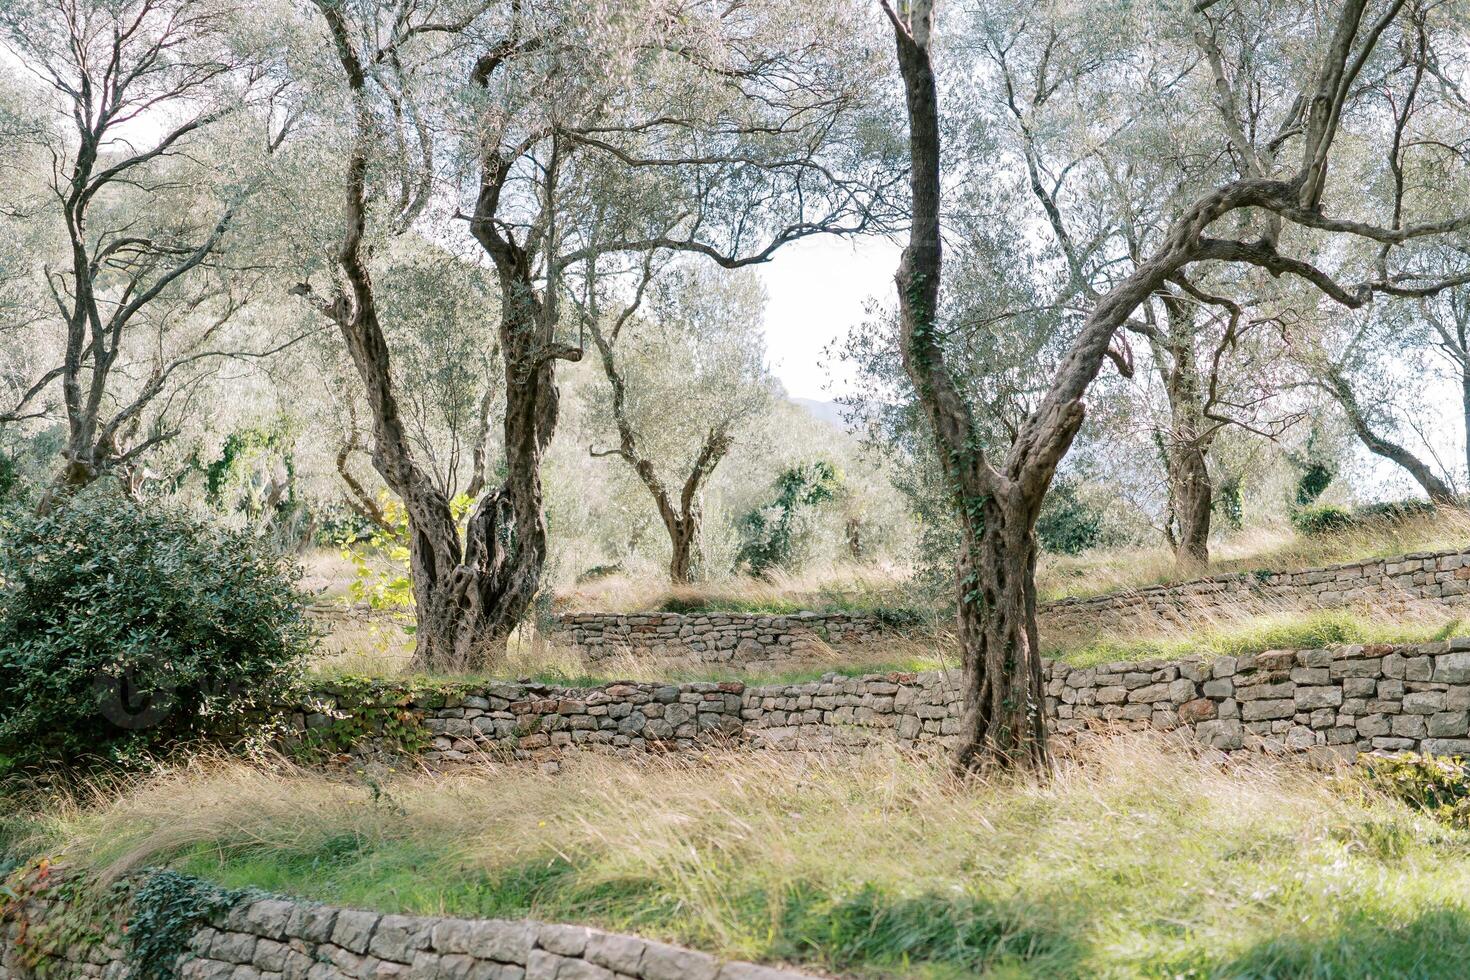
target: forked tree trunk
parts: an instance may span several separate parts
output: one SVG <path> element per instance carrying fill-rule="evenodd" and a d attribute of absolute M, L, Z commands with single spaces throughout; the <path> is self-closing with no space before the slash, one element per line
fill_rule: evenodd
<path fill-rule="evenodd" d="M 415 667 L 434 672 L 454 672 L 493 665 L 534 599 L 546 554 L 546 530 L 542 511 L 541 460 L 557 421 L 558 401 L 553 372 L 555 359 L 578 359 L 580 351 L 554 343 L 555 315 L 534 287 L 534 260 L 524 249 L 492 228 L 499 194 L 510 168 L 490 157 L 472 230 L 495 259 L 501 293 L 501 350 L 506 379 L 505 449 L 506 476 L 501 486 L 483 496 L 470 514 L 462 538 L 446 495 L 417 463 L 403 419 L 364 245 L 367 216 L 366 174 L 375 128 L 366 93 L 366 74 L 340 4 L 318 0 L 354 102 L 354 139 L 345 176 L 346 230 L 337 260 L 343 286 L 331 300 L 319 299 L 305 283 L 293 291 L 309 297 L 338 324 L 363 384 L 373 418 L 373 464 L 386 483 L 403 501 L 408 518 L 410 567 L 417 625 Z"/>
<path fill-rule="evenodd" d="M 627 411 L 627 383 L 618 367 L 613 346 L 617 334 L 607 335 L 594 320 L 587 325 L 598 351 L 612 394 L 612 418 L 620 437 L 617 448 L 601 452 L 588 448 L 593 457 L 614 456 L 622 458 L 634 471 L 651 495 L 670 540 L 671 550 L 669 577 L 673 585 L 688 584 L 694 580 L 698 554 L 698 542 L 702 519 L 701 498 L 704 486 L 733 444 L 733 439 L 724 423 L 713 427 L 706 434 L 676 501 L 658 474 L 653 462 L 642 454 L 636 429 Z"/>

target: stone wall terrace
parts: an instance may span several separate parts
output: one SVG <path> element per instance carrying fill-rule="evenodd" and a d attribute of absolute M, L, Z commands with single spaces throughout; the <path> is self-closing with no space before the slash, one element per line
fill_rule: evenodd
<path fill-rule="evenodd" d="M 587 661 L 594 663 L 621 655 L 663 657 L 712 664 L 764 665 L 802 659 L 831 646 L 850 646 L 891 637 L 893 630 L 877 617 L 837 613 L 806 612 L 784 615 L 729 613 L 680 613 L 656 612 L 628 614 L 594 613 L 566 613 L 554 618 L 549 629 L 552 642 L 576 647 Z"/>
<path fill-rule="evenodd" d="M 1085 668 L 1052 661 L 1044 667 L 1045 705 L 1051 729 L 1061 739 L 1092 730 L 1148 729 L 1183 732 L 1221 751 L 1310 751 L 1350 758 L 1359 752 L 1415 750 L 1436 754 L 1470 754 L 1470 637 L 1428 644 L 1353 646 L 1174 661 L 1122 662 Z M 697 750 L 714 744 L 749 749 L 858 751 L 886 741 L 907 748 L 946 745 L 957 732 L 962 697 L 953 674 L 939 671 L 845 676 L 833 674 L 805 683 L 748 685 L 735 682 L 670 685 L 626 682 L 588 689 L 497 683 L 435 700 L 394 702 L 419 720 L 429 736 L 425 759 L 437 763 L 466 762 L 488 754 L 507 759 L 553 761 L 569 750 L 587 750 L 620 755 Z M 365 708 L 339 700 L 312 712 L 294 711 L 289 721 L 300 736 Z"/>

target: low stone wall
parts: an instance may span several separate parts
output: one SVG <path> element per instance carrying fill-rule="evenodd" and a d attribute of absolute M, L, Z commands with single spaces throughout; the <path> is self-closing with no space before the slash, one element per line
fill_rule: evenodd
<path fill-rule="evenodd" d="M 578 748 L 614 754 L 679 751 L 735 738 L 741 732 L 744 684 L 704 682 L 677 685 L 627 682 L 587 688 L 564 687 L 530 683 L 496 682 L 406 688 L 389 683 L 324 688 L 286 709 L 286 744 L 326 750 L 415 751 L 431 762 L 461 762 L 487 752 L 518 760 L 552 760 L 565 749 Z"/>
<path fill-rule="evenodd" d="M 1229 574 L 1084 598 L 1069 598 L 1042 604 L 1037 613 L 1042 633 L 1188 622 L 1193 618 L 1228 614 L 1254 602 L 1278 602 L 1300 607 L 1334 607 L 1375 599 L 1459 602 L 1470 598 L 1470 552 L 1458 551 L 1416 553 L 1300 571 Z"/>
<path fill-rule="evenodd" d="M 1085 668 L 1054 662 L 1044 667 L 1045 707 L 1053 732 L 1064 738 L 1092 729 L 1181 729 L 1220 750 L 1326 751 L 1349 757 L 1359 752 L 1408 749 L 1438 754 L 1470 754 L 1470 638 L 1419 645 L 1351 646 L 1169 662 L 1125 662 Z M 806 684 L 746 685 L 735 683 L 667 685 L 623 683 L 585 689 L 519 684 L 492 684 L 432 696 L 382 699 L 423 734 L 423 756 L 429 762 L 462 762 L 489 754 L 508 759 L 550 761 L 575 748 L 618 754 L 685 751 L 718 744 L 757 749 L 858 751 L 883 741 L 909 748 L 946 744 L 957 732 L 962 699 L 955 675 L 938 672 L 845 676 L 830 674 Z M 297 739 L 340 726 L 363 734 L 360 746 L 372 752 L 387 736 L 382 723 L 360 724 L 353 714 L 383 709 L 339 698 L 336 705 L 290 719 Z"/>
<path fill-rule="evenodd" d="M 663 657 L 711 664 L 766 665 L 805 658 L 827 646 L 849 646 L 890 637 L 894 630 L 877 617 L 845 614 L 806 612 L 788 615 L 721 613 L 641 613 L 637 614 L 569 613 L 554 617 L 549 626 L 549 639 L 554 643 L 576 647 L 587 661 L 594 663 L 620 655 Z"/>
<path fill-rule="evenodd" d="M 739 962 L 724 962 L 706 954 L 644 939 L 577 926 L 520 921 L 416 917 L 337 908 L 274 897 L 221 892 L 199 884 L 213 909 L 183 923 L 177 952 L 166 951 L 168 963 L 149 962 L 185 980 L 439 980 L 798 980 L 809 975 Z M 115 907 L 90 931 L 78 922 L 76 895 L 60 887 L 64 874 L 50 868 L 48 881 L 38 881 L 35 871 L 21 885 L 22 897 L 0 906 L 0 980 L 34 980 L 82 977 L 122 980 L 149 974 L 123 937 L 134 895 L 120 895 Z M 177 918 L 198 905 L 188 896 L 164 912 Z"/>
<path fill-rule="evenodd" d="M 1470 754 L 1470 638 L 1420 645 L 1352 646 L 1170 662 L 1115 663 L 1086 669 L 1053 662 L 1045 667 L 1045 708 L 1053 732 L 1063 739 L 1084 731 L 1130 729 L 1183 730 L 1218 750 L 1315 751 L 1351 758 L 1360 752 L 1413 750 L 1434 754 Z M 824 680 L 818 683 L 747 689 L 744 716 L 746 736 L 753 746 L 771 749 L 862 748 L 884 737 L 906 747 L 948 742 L 958 728 L 961 695 L 947 677 L 939 674 Z"/>

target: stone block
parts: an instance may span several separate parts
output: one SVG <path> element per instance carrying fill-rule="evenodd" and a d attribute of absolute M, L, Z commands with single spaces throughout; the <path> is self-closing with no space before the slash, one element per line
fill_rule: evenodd
<path fill-rule="evenodd" d="M 1419 715 L 1398 715 L 1390 717 L 1390 731 L 1392 735 L 1403 738 L 1421 739 L 1427 735 L 1427 727 L 1424 717 Z"/>
<path fill-rule="evenodd" d="M 1241 707 L 1242 717 L 1245 721 L 1253 721 L 1290 718 L 1296 713 L 1296 705 L 1294 700 L 1280 699 L 1256 700 L 1244 702 Z"/>
<path fill-rule="evenodd" d="M 615 971 L 637 976 L 639 974 L 641 960 L 646 944 L 643 940 L 631 937 L 593 931 L 589 937 L 584 956 L 588 961 Z"/>
<path fill-rule="evenodd" d="M 1433 681 L 1452 684 L 1463 684 L 1470 683 L 1470 651 L 1459 651 L 1445 654 L 1435 657 L 1432 675 Z"/>
<path fill-rule="evenodd" d="M 1446 737 L 1464 737 L 1470 729 L 1470 712 L 1464 711 L 1446 711 L 1431 715 L 1427 724 L 1427 733 L 1429 737 L 1441 738 Z"/>
<path fill-rule="evenodd" d="M 1443 710 L 1445 699 L 1444 692 L 1436 691 L 1416 691 L 1407 693 L 1403 697 L 1403 712 L 1410 714 L 1430 715 Z"/>
<path fill-rule="evenodd" d="M 1470 756 L 1470 739 L 1460 738 L 1456 739 L 1436 738 L 1424 739 L 1422 746 L 1422 750 L 1425 754 L 1447 756 Z"/>
<path fill-rule="evenodd" d="M 1299 687 L 1295 690 L 1294 703 L 1300 709 L 1312 709 L 1336 707 L 1343 702 L 1343 693 L 1340 687 L 1335 686 Z"/>
<path fill-rule="evenodd" d="M 645 946 L 641 962 L 642 980 L 715 980 L 719 972 L 719 962 L 709 955 L 656 942 L 648 942 Z"/>

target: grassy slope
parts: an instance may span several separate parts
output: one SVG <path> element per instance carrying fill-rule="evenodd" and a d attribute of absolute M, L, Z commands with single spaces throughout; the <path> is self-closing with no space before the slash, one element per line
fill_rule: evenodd
<path fill-rule="evenodd" d="M 1392 521 L 1376 521 L 1336 533 L 1306 536 L 1285 525 L 1254 528 L 1213 543 L 1209 575 L 1266 570 L 1297 570 L 1421 551 L 1437 551 L 1470 546 L 1470 513 L 1444 509 L 1434 514 Z M 1166 548 L 1129 548 L 1116 550 L 1100 549 L 1073 556 L 1044 555 L 1037 572 L 1038 595 L 1044 601 L 1070 596 L 1087 596 L 1195 578 L 1200 572 L 1181 569 Z"/>
<path fill-rule="evenodd" d="M 374 789 L 277 766 L 270 770 L 228 762 L 169 773 L 84 804 L 49 808 L 29 825 L 28 846 L 53 848 L 102 869 L 168 862 L 225 881 L 347 904 L 430 914 L 533 916 L 636 931 L 731 955 L 796 962 L 858 976 L 1238 976 L 1271 977 L 1461 976 L 1470 947 L 1470 836 L 1361 791 L 1351 780 L 1263 762 L 1219 769 L 1147 736 L 1103 741 L 1046 784 L 955 784 L 939 768 L 881 755 L 861 761 L 714 756 L 694 764 L 632 764 L 584 758 L 555 778 L 519 770 L 448 776 L 396 776 Z"/>

